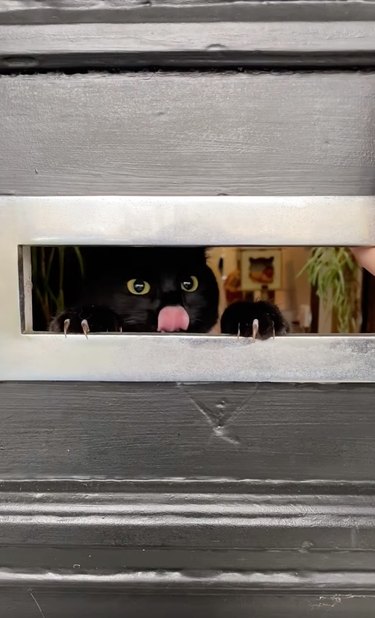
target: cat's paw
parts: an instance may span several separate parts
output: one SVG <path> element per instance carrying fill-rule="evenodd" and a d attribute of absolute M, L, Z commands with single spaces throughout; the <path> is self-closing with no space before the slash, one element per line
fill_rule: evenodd
<path fill-rule="evenodd" d="M 238 301 L 227 307 L 222 316 L 221 321 L 221 332 L 224 334 L 231 334 L 246 337 L 258 337 L 263 340 L 276 335 L 285 335 L 289 330 L 288 324 L 277 306 L 265 301 L 250 302 L 246 301 Z"/>
<path fill-rule="evenodd" d="M 116 332 L 121 331 L 121 322 L 118 316 L 110 308 L 92 305 L 85 305 L 87 306 L 76 307 L 65 311 L 56 316 L 50 324 L 49 330 L 53 332 L 64 332 L 66 336 L 68 333 L 82 333 L 87 336 L 89 332 Z"/>

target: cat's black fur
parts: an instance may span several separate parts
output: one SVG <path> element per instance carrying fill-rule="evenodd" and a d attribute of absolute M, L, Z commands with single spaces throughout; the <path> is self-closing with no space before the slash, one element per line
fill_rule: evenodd
<path fill-rule="evenodd" d="M 61 333 L 64 329 L 64 321 L 69 320 L 69 332 L 82 332 L 81 320 L 87 320 L 91 332 L 109 332 L 113 331 L 134 332 L 156 332 L 160 323 L 161 310 L 165 308 L 173 313 L 176 307 L 188 320 L 188 328 L 159 328 L 159 330 L 183 330 L 194 333 L 208 333 L 216 323 L 218 316 L 219 293 L 215 276 L 207 265 L 204 248 L 159 248 L 90 247 L 82 249 L 85 267 L 84 286 L 80 289 L 78 280 L 71 283 L 68 293 L 69 307 L 53 319 L 49 329 Z M 259 320 L 259 335 L 264 338 L 271 336 L 274 328 L 276 334 L 285 334 L 287 325 L 279 309 L 269 303 L 257 302 L 253 303 L 234 303 L 224 313 L 221 320 L 222 332 L 250 336 L 254 318 Z M 134 294 L 134 285 L 142 292 L 142 286 L 147 293 L 139 295 Z M 146 287 L 140 282 L 147 282 Z"/>

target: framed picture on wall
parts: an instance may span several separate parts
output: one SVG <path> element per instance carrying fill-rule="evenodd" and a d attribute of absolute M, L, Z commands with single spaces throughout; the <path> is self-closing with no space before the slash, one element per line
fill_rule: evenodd
<path fill-rule="evenodd" d="M 269 290 L 276 290 L 281 288 L 281 249 L 247 249 L 241 251 L 241 286 L 244 291 L 252 291 L 261 290 L 265 288 Z"/>

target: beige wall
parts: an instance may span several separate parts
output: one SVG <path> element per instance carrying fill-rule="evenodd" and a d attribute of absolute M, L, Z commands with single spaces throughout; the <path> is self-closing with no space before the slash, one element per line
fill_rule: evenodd
<path fill-rule="evenodd" d="M 276 302 L 285 314 L 286 318 L 290 321 L 298 319 L 298 314 L 300 305 L 310 305 L 310 286 L 306 274 L 297 277 L 298 272 L 302 269 L 308 258 L 310 252 L 310 248 L 292 247 L 284 247 L 282 250 L 282 289 L 276 292 Z M 236 266 L 236 262 L 237 248 L 217 247 L 209 249 L 208 256 L 208 262 L 218 279 L 220 279 L 217 267 L 220 257 L 224 257 L 224 276 L 227 276 Z M 222 294 L 221 309 L 225 308 L 225 302 L 224 297 Z"/>

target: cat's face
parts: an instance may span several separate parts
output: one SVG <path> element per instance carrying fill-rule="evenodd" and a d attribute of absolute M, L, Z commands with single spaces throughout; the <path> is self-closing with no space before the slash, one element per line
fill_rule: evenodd
<path fill-rule="evenodd" d="M 91 303 L 107 305 L 122 318 L 124 331 L 144 332 L 167 331 L 208 332 L 216 323 L 218 315 L 218 289 L 215 277 L 207 265 L 204 249 L 182 248 L 116 248 L 106 249 L 98 248 L 91 252 L 89 278 L 92 282 L 87 298 Z"/>

